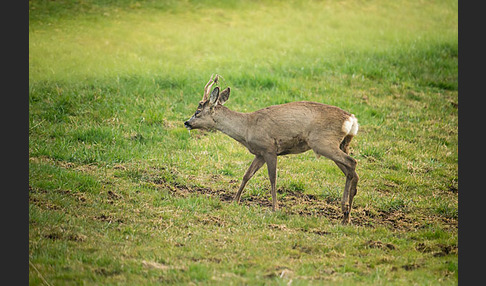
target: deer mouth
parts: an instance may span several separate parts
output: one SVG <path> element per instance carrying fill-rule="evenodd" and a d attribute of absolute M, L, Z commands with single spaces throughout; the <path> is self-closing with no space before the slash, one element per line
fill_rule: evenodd
<path fill-rule="evenodd" d="M 185 121 L 187 122 L 184 122 L 184 127 L 185 125 L 186 129 L 191 130 L 192 128 L 191 123 L 190 125 L 189 121 Z"/>

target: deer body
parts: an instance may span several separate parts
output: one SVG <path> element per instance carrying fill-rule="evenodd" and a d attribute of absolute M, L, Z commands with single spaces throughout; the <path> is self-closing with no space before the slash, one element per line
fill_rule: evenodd
<path fill-rule="evenodd" d="M 242 144 L 254 155 L 262 155 L 269 152 L 277 155 L 296 154 L 310 150 L 311 148 L 308 143 L 310 138 L 319 139 L 326 137 L 340 137 L 344 138 L 346 134 L 342 127 L 346 119 L 350 118 L 350 114 L 336 107 L 318 103 L 301 101 L 272 106 L 250 113 L 241 113 L 230 110 L 222 105 L 216 106 L 214 118 L 215 124 L 209 128 L 216 129 L 226 134 Z M 342 123 L 340 127 L 330 123 L 338 117 Z"/>
<path fill-rule="evenodd" d="M 189 129 L 216 129 L 228 135 L 246 147 L 255 157 L 252 163 L 246 172 L 235 198 L 236 203 L 240 200 L 241 194 L 248 181 L 266 162 L 271 185 L 272 203 L 272 209 L 277 210 L 276 183 L 276 176 L 277 156 L 281 155 L 302 153 L 312 149 L 319 156 L 324 156 L 334 161 L 346 176 L 346 182 L 342 200 L 343 222 L 346 223 L 350 221 L 349 215 L 358 180 L 358 176 L 355 171 L 357 161 L 348 155 L 348 149 L 349 143 L 358 130 L 357 119 L 351 114 L 337 107 L 320 103 L 303 101 L 271 106 L 251 113 L 242 113 L 230 110 L 223 105 L 228 98 L 230 93 L 229 87 L 220 94 L 217 86 L 208 99 L 211 79 L 205 89 L 205 94 L 195 114 L 184 125 Z"/>

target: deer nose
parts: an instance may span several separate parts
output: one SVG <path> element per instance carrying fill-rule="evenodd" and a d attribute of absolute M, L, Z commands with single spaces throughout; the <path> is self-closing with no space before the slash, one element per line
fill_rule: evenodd
<path fill-rule="evenodd" d="M 189 129 L 191 128 L 191 126 L 189 122 L 190 121 L 186 121 L 185 123 L 184 121 L 184 126 Z"/>

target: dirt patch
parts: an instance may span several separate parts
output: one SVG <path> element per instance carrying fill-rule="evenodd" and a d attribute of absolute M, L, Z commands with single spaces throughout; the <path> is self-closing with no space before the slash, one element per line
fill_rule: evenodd
<path fill-rule="evenodd" d="M 451 254 L 457 254 L 458 252 L 458 248 L 457 246 L 445 245 L 439 244 L 438 247 L 439 247 L 439 251 L 438 251 L 433 254 L 435 257 L 439 257 L 444 256 Z"/>
<path fill-rule="evenodd" d="M 29 201 L 36 204 L 40 206 L 43 204 L 39 203 L 42 201 L 46 206 L 46 208 L 51 209 L 60 209 L 60 207 L 52 205 L 52 203 L 50 207 L 49 204 L 51 204 L 44 199 L 43 200 L 42 196 L 50 192 L 54 193 L 58 193 L 63 195 L 72 197 L 82 203 L 86 202 L 87 199 L 85 194 L 81 192 L 79 192 L 68 190 L 61 189 L 49 190 L 42 189 L 38 188 L 34 188 L 29 185 Z"/>
<path fill-rule="evenodd" d="M 109 199 L 116 200 L 121 199 L 121 196 L 110 190 L 108 190 L 107 194 Z"/>
<path fill-rule="evenodd" d="M 176 196 L 187 197 L 194 194 L 205 195 L 217 198 L 224 202 L 232 202 L 233 200 L 234 194 L 228 191 L 220 189 L 215 190 L 208 188 L 201 188 L 197 187 L 195 188 L 191 188 L 176 183 L 176 184 L 169 186 L 170 191 Z"/>
<path fill-rule="evenodd" d="M 420 242 L 422 243 L 418 243 L 416 247 L 415 247 L 417 251 L 424 253 L 428 253 L 433 251 L 433 248 L 431 246 L 424 244 L 426 243 Z"/>
<path fill-rule="evenodd" d="M 371 227 L 384 226 L 388 228 L 400 231 L 409 231 L 420 228 L 434 221 L 438 222 L 446 227 L 457 228 L 458 225 L 457 220 L 444 218 L 439 216 L 434 217 L 428 216 L 419 217 L 416 213 L 413 218 L 403 210 L 397 210 L 387 211 L 372 209 L 368 207 L 353 206 L 351 214 L 351 224 L 360 226 Z M 337 224 L 341 223 L 343 214 L 339 202 L 329 202 L 324 198 L 319 198 L 318 196 L 285 189 L 278 189 L 277 193 L 278 199 L 278 204 L 280 211 L 292 215 L 311 216 L 324 217 L 333 223 Z M 236 193 L 234 190 L 203 188 L 199 187 L 193 188 L 187 186 L 176 184 L 170 185 L 166 185 L 174 195 L 185 197 L 196 194 L 209 196 L 221 200 L 222 202 L 231 203 Z M 243 194 L 240 203 L 244 205 L 253 205 L 271 209 L 272 204 L 270 195 L 263 196 Z M 281 229 L 281 226 L 270 226 L 272 228 Z M 324 235 L 327 233 L 316 233 L 320 235 Z"/>
<path fill-rule="evenodd" d="M 319 230 L 316 229 L 314 230 L 305 231 L 308 232 L 313 233 L 321 236 L 326 235 L 332 234 L 330 232 Z"/>
<path fill-rule="evenodd" d="M 406 264 L 402 266 L 403 269 L 407 271 L 410 271 L 420 268 L 420 265 L 416 264 Z"/>
<path fill-rule="evenodd" d="M 445 256 L 451 254 L 457 255 L 458 251 L 458 249 L 457 245 L 434 244 L 428 244 L 421 242 L 416 245 L 415 249 L 423 253 L 431 253 L 434 257 L 438 257 Z"/>
<path fill-rule="evenodd" d="M 204 217 L 196 218 L 199 223 L 206 225 L 215 225 L 220 227 L 224 227 L 226 224 L 226 222 L 222 219 L 218 217 L 211 215 L 205 215 Z"/>
<path fill-rule="evenodd" d="M 394 229 L 408 230 L 420 228 L 418 227 L 422 226 L 420 222 L 411 218 L 404 212 L 400 210 L 396 210 L 392 211 L 378 211 L 378 214 L 375 219 L 382 224 Z"/>
<path fill-rule="evenodd" d="M 43 238 L 44 237 L 51 240 L 67 240 L 71 241 L 80 242 L 87 240 L 87 236 L 83 234 L 74 232 L 69 230 L 66 230 L 60 227 L 55 227 L 43 234 Z"/>
<path fill-rule="evenodd" d="M 329 203 L 325 200 L 321 199 L 314 195 L 301 193 L 293 191 L 285 190 L 278 190 L 278 205 L 280 210 L 291 215 L 295 215 L 325 217 L 334 223 L 340 223 L 342 219 L 342 213 L 339 203 Z M 182 186 L 177 186 L 171 190 L 177 195 L 184 197 L 193 194 L 201 194 L 218 198 L 224 202 L 232 203 L 235 192 L 222 189 L 215 190 L 208 188 L 198 188 L 192 189 Z M 352 215 L 352 223 L 356 225 L 365 226 L 372 226 L 377 222 L 367 215 L 368 212 L 364 208 L 353 208 Z M 270 209 L 272 205 L 271 198 L 257 195 L 244 195 L 241 199 L 240 203 L 244 205 L 251 205 L 263 207 Z M 378 219 L 381 220 L 380 224 L 388 224 L 396 228 L 400 226 L 396 219 L 397 214 L 392 213 L 388 214 L 383 213 Z"/>
<path fill-rule="evenodd" d="M 395 245 L 394 245 L 390 243 L 384 243 L 380 241 L 376 241 L 370 240 L 365 243 L 364 244 L 365 247 L 372 248 L 385 249 L 392 250 L 396 249 Z"/>
<path fill-rule="evenodd" d="M 98 221 L 111 223 L 115 222 L 116 223 L 124 223 L 123 219 L 117 218 L 112 217 L 112 216 L 106 214 L 102 214 L 100 215 L 94 216 L 93 219 Z"/>
<path fill-rule="evenodd" d="M 58 211 L 63 209 L 59 206 L 52 203 L 47 200 L 43 199 L 44 198 L 29 197 L 29 204 L 33 204 L 43 209 L 49 210 L 53 210 Z"/>
<path fill-rule="evenodd" d="M 308 233 L 312 233 L 317 235 L 322 236 L 331 234 L 331 232 L 321 230 L 317 229 L 313 229 L 295 228 L 288 228 L 286 225 L 282 224 L 270 224 L 267 226 L 271 229 L 283 231 L 292 232 L 300 231 Z"/>
<path fill-rule="evenodd" d="M 107 203 L 112 204 L 112 205 L 116 203 L 115 202 L 123 198 L 122 197 L 122 196 L 118 194 L 111 190 L 108 190 L 107 194 L 108 200 L 107 198 Z"/>

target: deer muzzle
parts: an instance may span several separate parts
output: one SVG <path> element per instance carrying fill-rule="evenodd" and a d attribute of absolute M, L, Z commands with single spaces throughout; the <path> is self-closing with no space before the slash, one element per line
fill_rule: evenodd
<path fill-rule="evenodd" d="M 184 121 L 184 126 L 189 130 L 193 129 L 192 128 L 191 124 L 190 124 L 189 120 L 185 122 Z"/>

